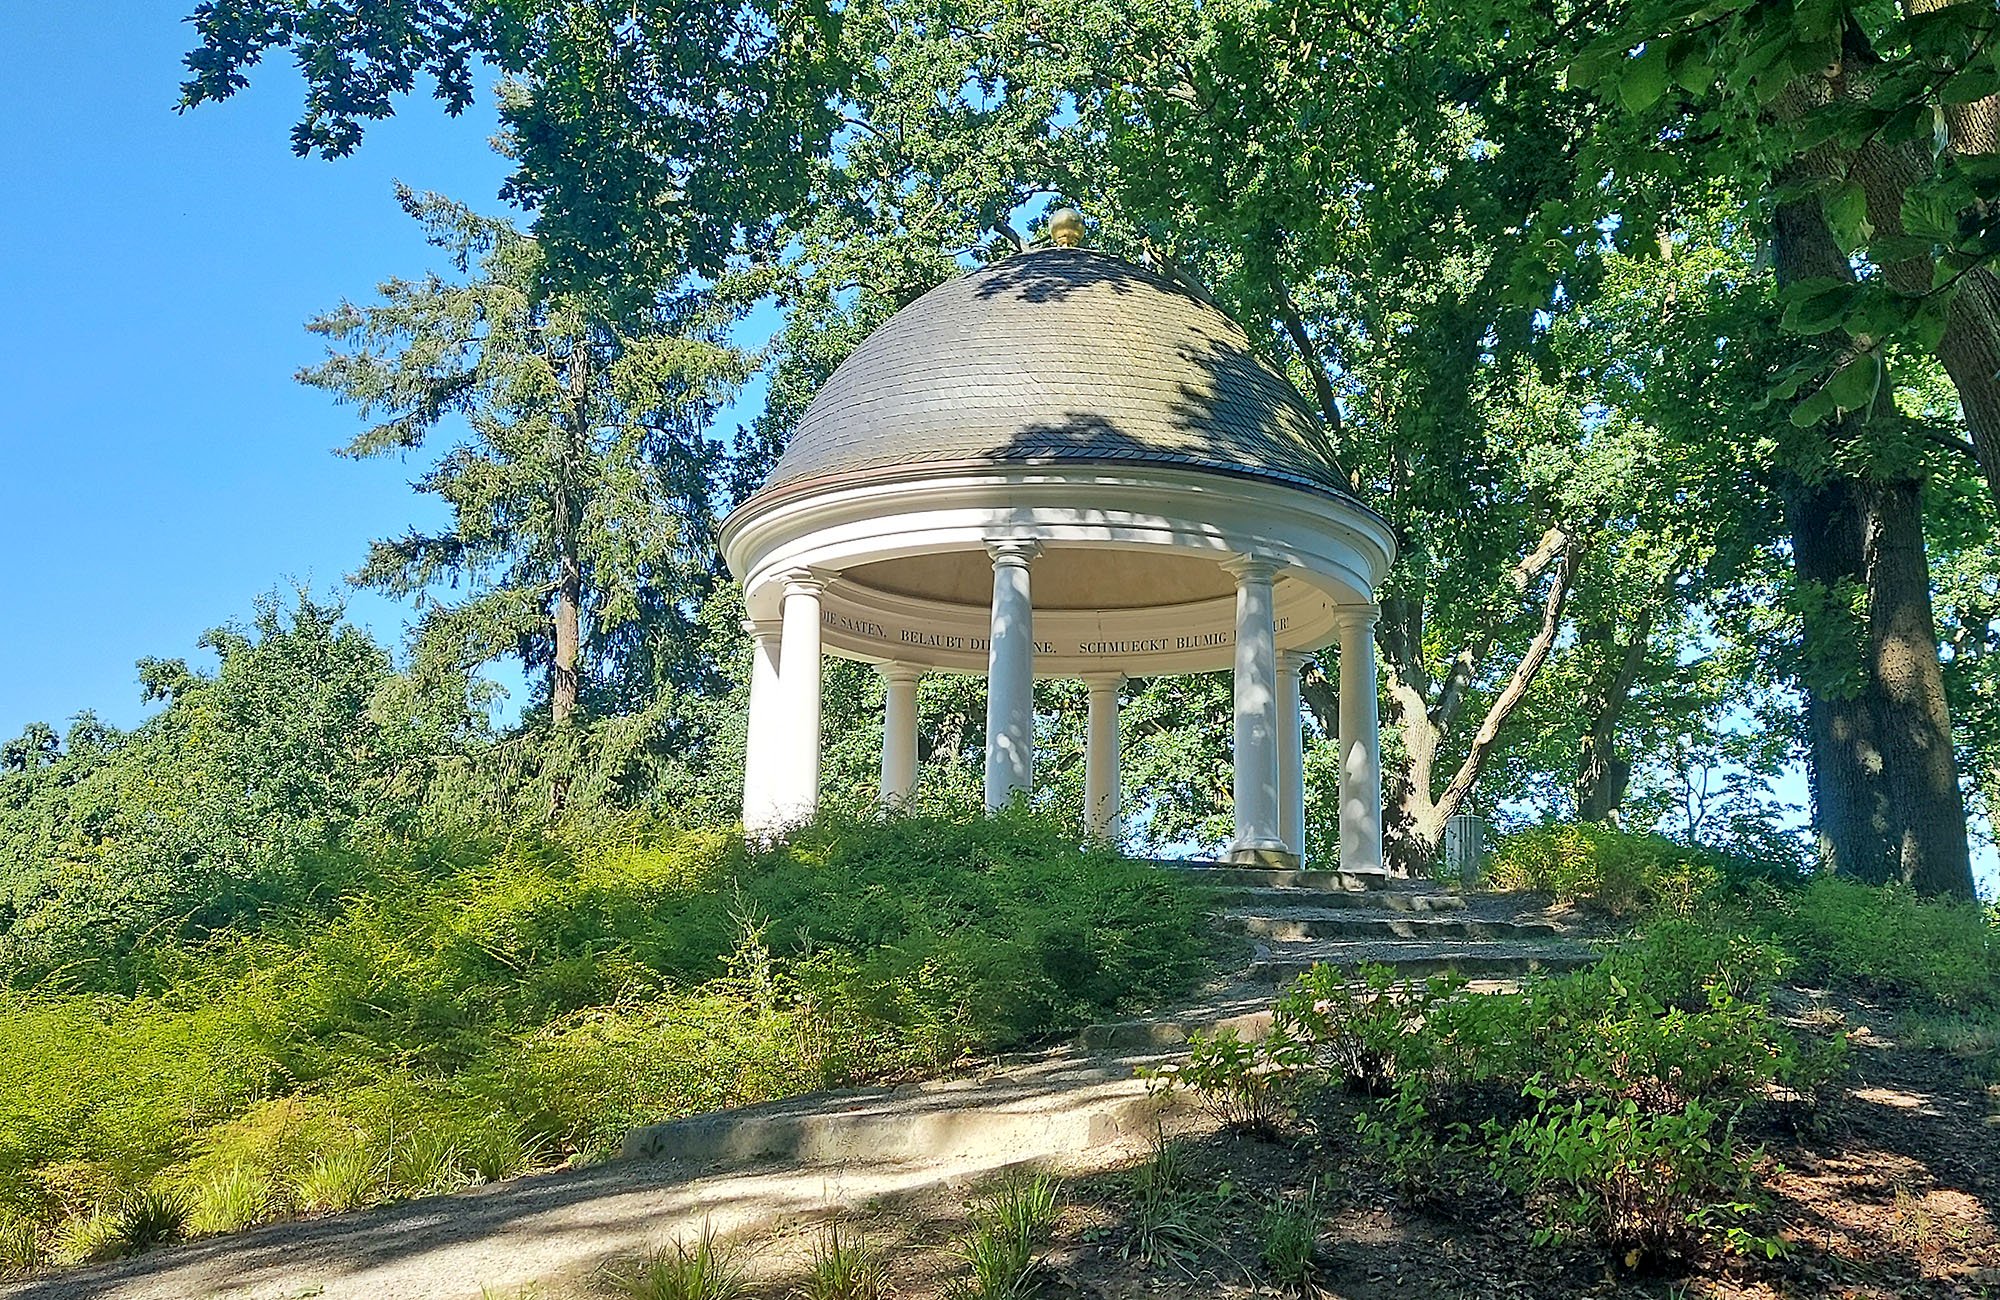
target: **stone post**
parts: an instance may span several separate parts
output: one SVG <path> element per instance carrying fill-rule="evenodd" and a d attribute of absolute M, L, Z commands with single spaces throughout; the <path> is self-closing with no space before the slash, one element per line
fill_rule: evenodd
<path fill-rule="evenodd" d="M 1339 647 L 1339 741 L 1341 794 L 1340 809 L 1340 869 L 1343 874 L 1386 877 L 1382 838 L 1382 800 L 1376 658 L 1374 634 L 1379 611 L 1372 605 L 1344 607 L 1338 611 Z"/>
<path fill-rule="evenodd" d="M 1042 546 L 1033 540 L 1009 540 L 988 543 L 994 574 L 989 655 L 985 787 L 985 804 L 989 811 L 1005 807 L 1017 792 L 1031 789 L 1033 779 L 1034 713 L 1033 690 L 1033 618 L 1029 567 Z"/>
<path fill-rule="evenodd" d="M 887 806 L 906 806 L 914 796 L 918 769 L 918 686 L 924 670 L 919 666 L 893 662 L 876 665 L 886 684 L 881 775 L 881 798 Z"/>
<path fill-rule="evenodd" d="M 1278 730 L 1278 701 L 1273 584 L 1277 566 L 1262 557 L 1241 556 L 1223 565 L 1237 580 L 1234 676 L 1234 794 L 1236 833 L 1230 851 L 1231 861 L 1267 865 L 1296 865 L 1280 837 Z"/>
<path fill-rule="evenodd" d="M 1120 832 L 1121 776 L 1121 743 L 1119 729 L 1120 690 L 1125 679 L 1121 673 L 1085 677 L 1088 688 L 1088 709 L 1084 817 L 1086 830 L 1095 838 L 1116 842 Z"/>

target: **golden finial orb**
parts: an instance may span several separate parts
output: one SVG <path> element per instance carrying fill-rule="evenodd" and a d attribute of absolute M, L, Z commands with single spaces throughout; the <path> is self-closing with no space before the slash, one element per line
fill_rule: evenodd
<path fill-rule="evenodd" d="M 1051 242 L 1057 247 L 1077 247 L 1084 241 L 1085 225 L 1082 214 L 1073 208 L 1062 208 L 1049 215 L 1047 229 Z"/>

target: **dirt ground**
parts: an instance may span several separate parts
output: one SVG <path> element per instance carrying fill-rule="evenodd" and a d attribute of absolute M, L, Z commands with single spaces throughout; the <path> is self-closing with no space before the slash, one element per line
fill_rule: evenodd
<path fill-rule="evenodd" d="M 1258 1258 L 1258 1226 L 1268 1204 L 1317 1188 L 1323 1210 L 1317 1295 L 1333 1300 L 1433 1297 L 1439 1300 L 1572 1300 L 1655 1297 L 1661 1300 L 1928 1299 L 2000 1295 L 2000 1088 L 1988 1083 L 1994 1065 L 1900 1046 L 1874 1009 L 1849 1004 L 1833 1012 L 1853 1046 L 1847 1091 L 1809 1134 L 1772 1128 L 1750 1134 L 1767 1145 L 1759 1176 L 1763 1203 L 1745 1226 L 1786 1243 L 1778 1260 L 1718 1254 L 1668 1271 L 1633 1270 L 1598 1249 L 1536 1243 L 1526 1208 L 1499 1188 L 1462 1187 L 1424 1204 L 1409 1204 L 1365 1161 L 1338 1114 L 1326 1117 L 1324 1138 L 1278 1140 L 1223 1132 L 1206 1122 L 1188 1121 L 1181 1131 L 1189 1187 L 1201 1189 L 1194 1223 L 1205 1244 L 1149 1265 L 1134 1257 L 1129 1170 L 1068 1181 L 1040 1293 L 1058 1300 L 1186 1300 L 1287 1294 L 1266 1280 Z M 962 1270 L 949 1244 L 963 1225 L 963 1205 L 935 1201 L 851 1218 L 888 1256 L 892 1296 L 935 1296 Z M 804 1261 L 822 1225 L 802 1224 L 756 1246 L 770 1299 L 791 1294 L 785 1263 Z"/>

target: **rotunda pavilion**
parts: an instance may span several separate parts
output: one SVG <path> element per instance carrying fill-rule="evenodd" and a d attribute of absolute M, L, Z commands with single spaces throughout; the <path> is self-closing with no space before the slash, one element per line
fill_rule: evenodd
<path fill-rule="evenodd" d="M 746 829 L 763 833 L 812 815 L 819 793 L 822 655 L 872 662 L 886 680 L 881 793 L 890 801 L 910 798 L 917 778 L 917 684 L 926 671 L 988 675 L 985 802 L 997 809 L 1033 784 L 1036 676 L 1088 682 L 1086 810 L 1092 832 L 1115 838 L 1120 818 L 1119 690 L 1128 677 L 1233 670 L 1235 863 L 1298 866 L 1306 840 L 1299 674 L 1310 651 L 1339 644 L 1340 869 L 1362 882 L 1383 872 L 1373 593 L 1395 555 L 1390 529 L 1341 482 L 1319 420 L 1228 317 L 1166 276 L 1080 245 L 1081 219 L 1064 212 L 1051 221 L 1053 243 L 985 266 L 933 289 L 875 330 L 827 379 L 766 482 L 722 523 L 723 550 L 744 591 L 754 653 L 743 812 Z"/>

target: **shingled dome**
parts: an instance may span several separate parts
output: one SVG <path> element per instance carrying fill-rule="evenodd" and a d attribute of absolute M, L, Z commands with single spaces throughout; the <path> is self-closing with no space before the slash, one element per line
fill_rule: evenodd
<path fill-rule="evenodd" d="M 876 330 L 841 364 L 813 401 L 764 490 L 914 464 L 1154 462 L 1264 478 L 1346 496 L 1318 420 L 1285 379 L 1254 355 L 1249 338 L 1223 313 L 1156 272 L 1083 248 L 1051 247 L 1004 259 L 934 288 Z"/>
<path fill-rule="evenodd" d="M 1086 800 L 1091 829 L 1115 839 L 1119 819 L 1117 696 L 1125 677 L 1230 669 L 1235 674 L 1237 860 L 1296 865 L 1305 845 L 1299 676 L 1312 651 L 1341 644 L 1342 871 L 1364 881 L 1380 879 L 1380 786 L 1376 736 L 1372 593 L 1395 554 L 1386 524 L 1346 490 L 1317 417 L 1223 312 L 1160 274 L 1078 246 L 1084 222 L 1068 211 L 1050 218 L 1055 246 L 1017 254 L 939 286 L 885 322 L 827 379 L 766 483 L 723 521 L 722 548 L 742 588 L 755 645 L 743 809 L 747 829 L 762 833 L 812 812 L 819 792 L 821 657 L 826 652 L 875 664 L 887 681 L 882 790 L 886 800 L 909 799 L 918 779 L 918 679 L 929 670 L 987 675 L 986 801 L 997 807 L 1033 785 L 1034 678 L 1074 676 L 1091 684 Z"/>

